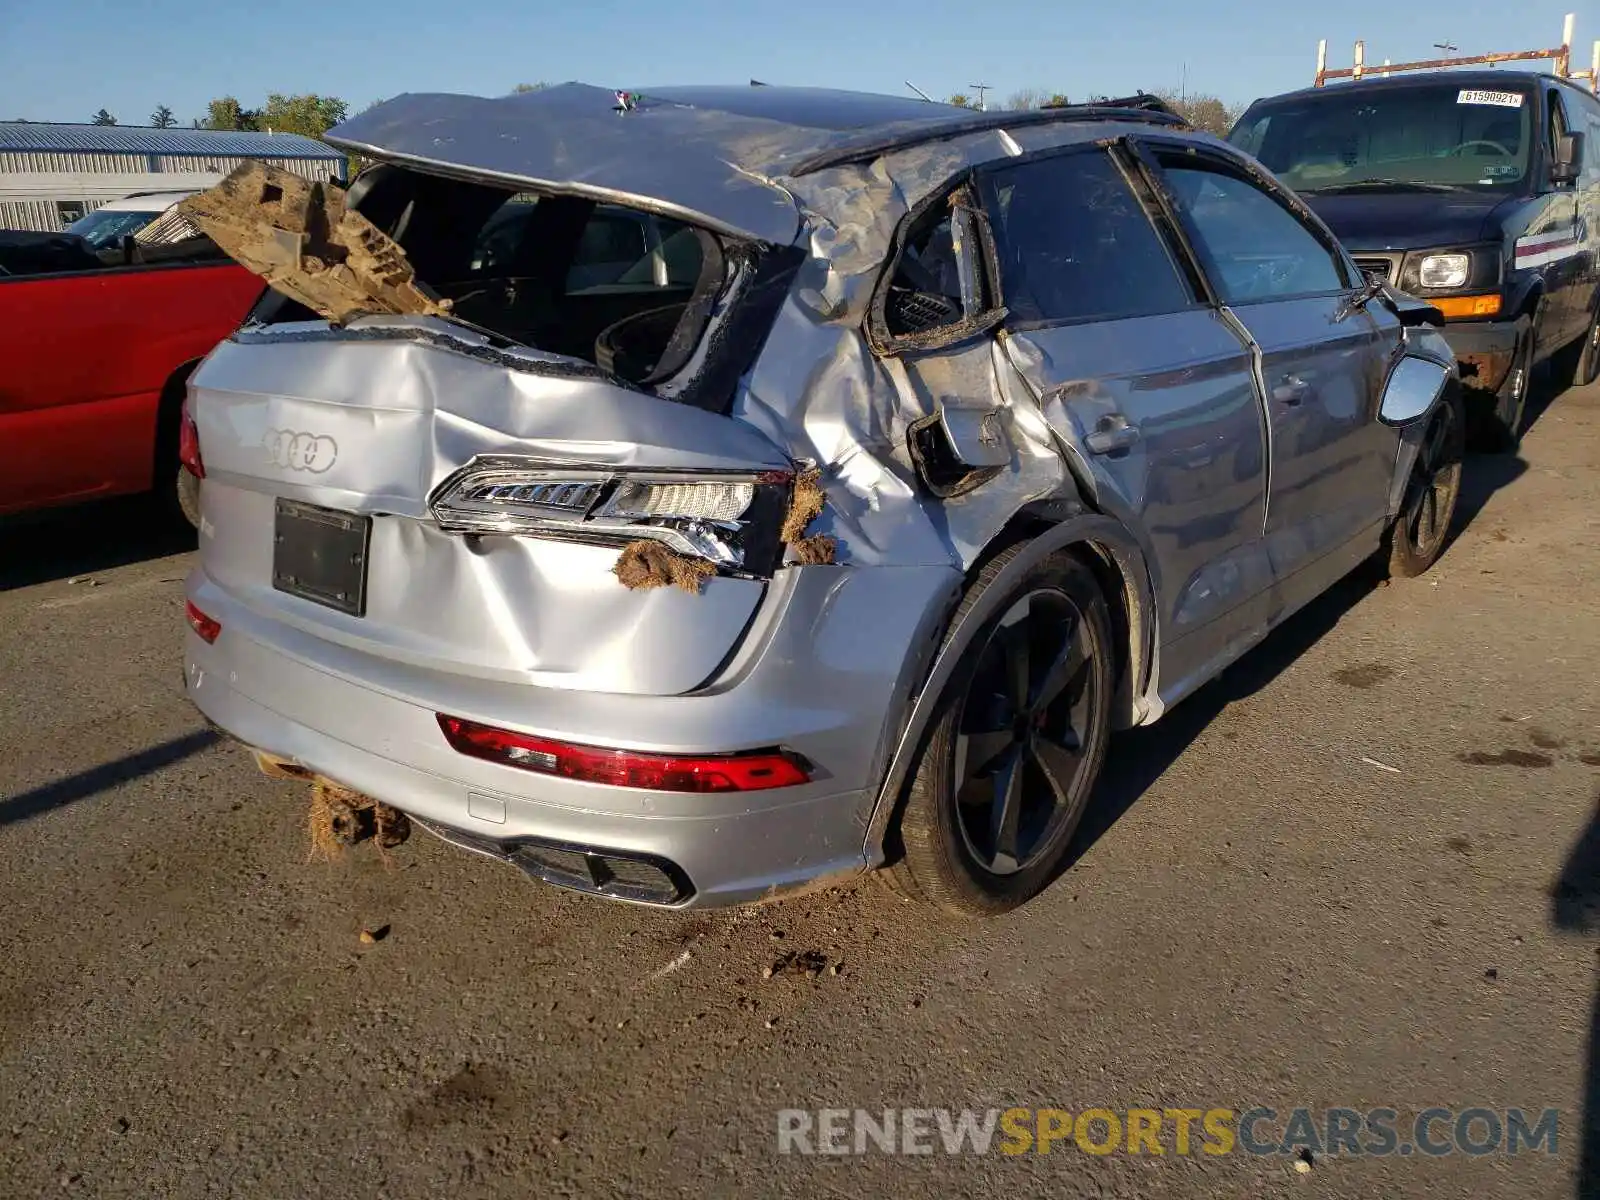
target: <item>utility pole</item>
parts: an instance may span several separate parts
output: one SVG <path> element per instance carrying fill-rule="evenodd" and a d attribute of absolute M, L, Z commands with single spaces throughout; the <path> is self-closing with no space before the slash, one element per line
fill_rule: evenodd
<path fill-rule="evenodd" d="M 985 92 L 990 89 L 990 85 L 979 83 L 971 83 L 967 86 L 977 93 L 977 107 L 979 111 L 986 111 L 985 96 Z"/>

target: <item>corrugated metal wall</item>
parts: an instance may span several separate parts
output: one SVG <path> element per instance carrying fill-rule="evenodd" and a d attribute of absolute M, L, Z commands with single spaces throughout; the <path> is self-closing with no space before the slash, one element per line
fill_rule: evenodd
<path fill-rule="evenodd" d="M 87 213 L 115 196 L 95 195 L 93 176 L 138 174 L 147 179 L 127 191 L 176 190 L 186 186 L 186 176 L 198 173 L 227 174 L 247 160 L 241 157 L 0 151 L 0 228 L 55 231 L 63 227 L 56 204 L 56 199 L 79 205 Z M 269 158 L 263 160 L 312 180 L 328 180 L 342 173 L 343 161 L 294 158 Z M 83 189 L 40 198 L 39 180 L 29 180 L 29 176 L 66 173 L 84 176 Z"/>

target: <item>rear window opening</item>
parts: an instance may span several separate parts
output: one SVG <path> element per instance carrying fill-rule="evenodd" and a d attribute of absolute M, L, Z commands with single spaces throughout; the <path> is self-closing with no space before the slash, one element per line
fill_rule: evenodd
<path fill-rule="evenodd" d="M 636 209 L 570 196 L 542 196 L 384 166 L 365 173 L 352 189 L 349 201 L 404 248 L 420 285 L 452 303 L 452 313 L 466 323 L 523 346 L 590 362 L 630 382 L 647 386 L 671 378 L 689 361 L 728 273 L 721 244 L 715 236 L 690 224 Z M 290 300 L 256 314 L 268 323 L 309 318 L 312 313 Z"/>

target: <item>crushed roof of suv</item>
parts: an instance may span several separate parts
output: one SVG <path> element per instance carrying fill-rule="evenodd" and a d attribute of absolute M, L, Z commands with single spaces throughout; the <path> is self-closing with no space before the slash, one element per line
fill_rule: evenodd
<path fill-rule="evenodd" d="M 826 89 L 759 86 L 671 87 L 630 94 L 630 108 L 610 89 L 571 83 L 498 99 L 433 93 L 405 94 L 371 108 L 328 132 L 327 142 L 371 157 L 520 186 L 614 198 L 653 197 L 663 209 L 690 216 L 710 215 L 727 230 L 782 244 L 792 241 L 799 223 L 794 199 L 777 180 L 876 156 L 900 147 L 992 129 L 1069 121 L 1127 119 L 1176 123 L 1169 114 L 1139 109 L 1070 108 L 1023 112 L 985 112 L 906 98 Z"/>

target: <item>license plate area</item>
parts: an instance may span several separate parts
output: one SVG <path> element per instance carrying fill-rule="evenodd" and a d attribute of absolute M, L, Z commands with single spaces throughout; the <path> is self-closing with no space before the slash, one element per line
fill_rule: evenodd
<path fill-rule="evenodd" d="M 276 500 L 273 557 L 273 588 L 358 617 L 364 616 L 366 604 L 367 560 L 372 518 L 283 499 Z"/>

